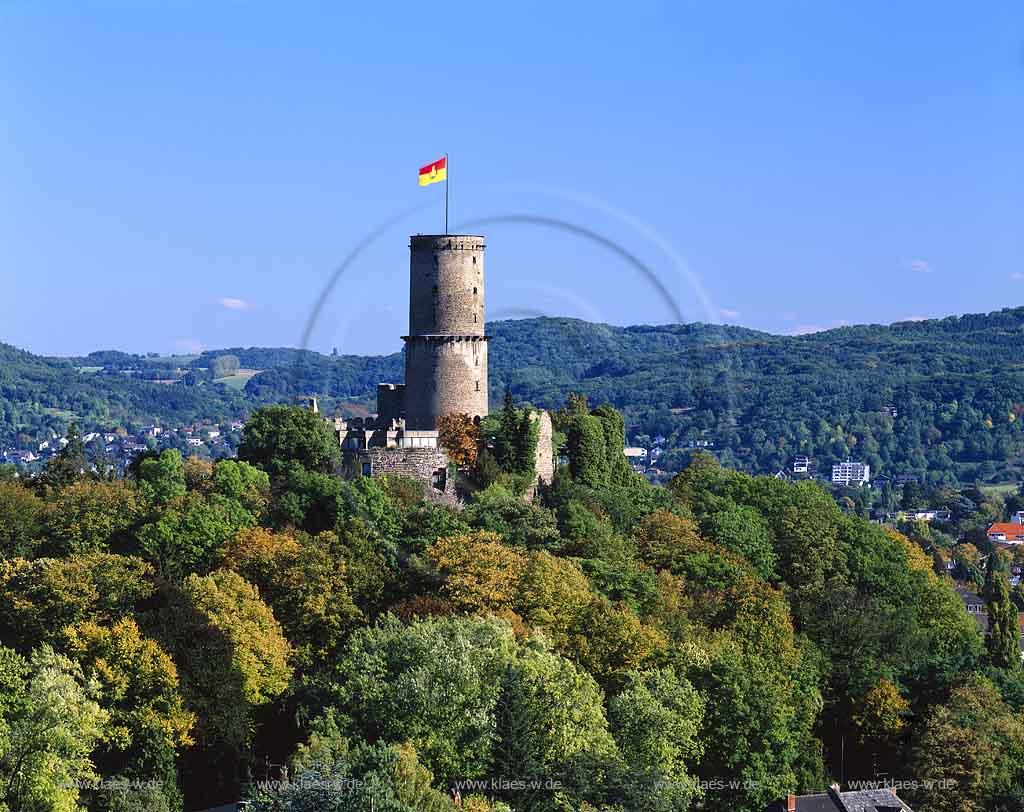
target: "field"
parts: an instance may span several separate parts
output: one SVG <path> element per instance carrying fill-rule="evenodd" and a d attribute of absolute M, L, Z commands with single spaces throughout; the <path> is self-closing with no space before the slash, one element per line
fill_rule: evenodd
<path fill-rule="evenodd" d="M 68 421 L 75 420 L 77 416 L 76 416 L 75 412 L 69 410 L 50 407 L 45 407 L 40 411 L 49 416 L 56 417 L 60 419 Z"/>
<path fill-rule="evenodd" d="M 239 369 L 235 374 L 221 378 L 215 379 L 215 383 L 222 384 L 230 388 L 238 390 L 243 390 L 248 381 L 262 370 L 256 369 Z"/>
<path fill-rule="evenodd" d="M 1005 497 L 1017 492 L 1020 487 L 1020 483 L 1016 482 L 1003 483 L 990 485 L 981 485 L 980 487 L 983 492 L 987 494 L 997 495 Z"/>

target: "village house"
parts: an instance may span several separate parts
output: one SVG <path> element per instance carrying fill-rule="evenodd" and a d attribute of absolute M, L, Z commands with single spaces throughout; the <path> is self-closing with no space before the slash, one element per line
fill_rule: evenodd
<path fill-rule="evenodd" d="M 625 447 L 624 453 L 628 461 L 633 468 L 641 471 L 645 468 L 648 455 L 647 450 L 641 447 Z"/>
<path fill-rule="evenodd" d="M 870 465 L 857 461 L 847 460 L 832 466 L 832 481 L 835 484 L 852 485 L 863 485 L 869 483 L 870 479 Z"/>
<path fill-rule="evenodd" d="M 911 808 L 897 796 L 894 787 L 881 787 L 874 789 L 841 792 L 839 785 L 833 785 L 824 793 L 797 796 L 791 794 L 769 805 L 765 812 L 914 812 Z"/>
<path fill-rule="evenodd" d="M 964 587 L 958 586 L 955 590 L 962 600 L 966 610 L 975 620 L 981 632 L 986 635 L 988 629 L 988 616 L 987 607 L 983 599 L 971 590 Z M 1018 613 L 1018 639 L 1023 661 L 1024 658 L 1024 613 Z"/>
<path fill-rule="evenodd" d="M 1014 521 L 1010 522 L 1000 522 L 994 523 L 987 529 L 987 535 L 990 541 L 1008 544 L 1019 544 L 1024 543 L 1024 524 Z"/>
<path fill-rule="evenodd" d="M 941 522 L 948 522 L 951 518 L 951 514 L 948 510 L 932 509 L 918 509 L 914 510 L 900 511 L 895 514 L 899 520 L 912 521 L 921 521 L 930 523 L 934 521 Z"/>

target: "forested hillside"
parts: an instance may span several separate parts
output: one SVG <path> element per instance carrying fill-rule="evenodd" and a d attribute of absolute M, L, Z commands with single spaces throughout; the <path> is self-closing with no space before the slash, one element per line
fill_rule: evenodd
<path fill-rule="evenodd" d="M 32 355 L 0 344 L 0 446 L 11 444 L 28 448 L 35 442 L 50 439 L 50 429 L 62 435 L 71 419 L 77 421 L 84 431 L 110 429 L 154 422 L 177 425 L 205 418 L 220 420 L 241 417 L 252 409 L 250 400 L 223 386 L 196 386 L 159 384 L 152 381 L 172 378 L 179 367 L 174 359 L 147 358 L 116 353 L 98 353 L 83 359 L 50 359 Z"/>
<path fill-rule="evenodd" d="M 850 457 L 870 463 L 874 473 L 923 473 L 928 484 L 1019 481 L 1024 432 L 1017 418 L 1024 410 L 1024 308 L 986 314 L 881 326 L 850 327 L 799 337 L 776 336 L 736 327 L 698 324 L 620 328 L 568 319 L 532 319 L 489 324 L 492 402 L 498 403 L 506 386 L 519 398 L 543 407 L 557 407 L 572 390 L 587 394 L 591 403 L 610 402 L 624 413 L 630 437 L 645 443 L 659 435 L 667 437 L 659 467 L 671 471 L 684 467 L 686 449 L 701 441 L 728 467 L 762 474 L 785 467 L 796 453 L 807 454 L 826 474 L 833 462 Z M 233 348 L 184 359 L 163 359 L 105 353 L 69 360 L 43 359 L 4 348 L 0 387 L 0 435 L 7 443 L 34 438 L 43 426 L 61 426 L 72 412 L 85 430 L 121 421 L 177 423 L 201 417 L 217 420 L 238 416 L 258 405 L 316 392 L 328 409 L 370 408 L 376 382 L 402 380 L 401 354 L 375 357 L 331 356 L 285 349 Z M 222 356 L 232 356 L 252 375 L 240 392 L 214 382 L 207 371 Z M 170 376 L 181 381 L 171 385 L 150 382 Z"/>

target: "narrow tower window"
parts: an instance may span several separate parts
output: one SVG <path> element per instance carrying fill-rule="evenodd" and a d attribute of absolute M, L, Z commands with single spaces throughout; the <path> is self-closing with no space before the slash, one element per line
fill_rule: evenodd
<path fill-rule="evenodd" d="M 480 384 L 478 379 L 475 383 L 475 391 L 479 392 L 480 390 Z"/>
<path fill-rule="evenodd" d="M 473 294 L 476 295 L 477 295 L 478 291 L 477 287 L 474 287 L 473 290 Z"/>

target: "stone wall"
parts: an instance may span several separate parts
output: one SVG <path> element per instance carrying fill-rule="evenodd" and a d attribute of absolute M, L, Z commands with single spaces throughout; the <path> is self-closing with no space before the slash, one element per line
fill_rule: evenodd
<path fill-rule="evenodd" d="M 448 474 L 449 459 L 444 450 L 439 448 L 369 448 L 356 451 L 345 450 L 343 457 L 344 474 L 349 478 L 360 476 L 397 475 L 424 482 L 426 498 L 455 505 L 456 499 L 455 479 Z"/>
<path fill-rule="evenodd" d="M 405 361 L 406 393 L 406 424 L 410 429 L 433 430 L 437 428 L 436 421 L 438 417 L 455 413 L 464 413 L 472 417 L 485 417 L 488 413 L 488 358 L 486 336 L 453 336 L 407 337 Z"/>
<path fill-rule="evenodd" d="M 550 484 L 554 474 L 554 457 L 552 446 L 553 425 L 550 415 L 547 411 L 531 413 L 531 419 L 540 421 L 539 425 L 538 440 L 535 455 L 536 484 Z"/>
<path fill-rule="evenodd" d="M 379 383 L 377 389 L 377 406 L 378 420 L 385 422 L 401 419 L 405 417 L 405 384 Z"/>

